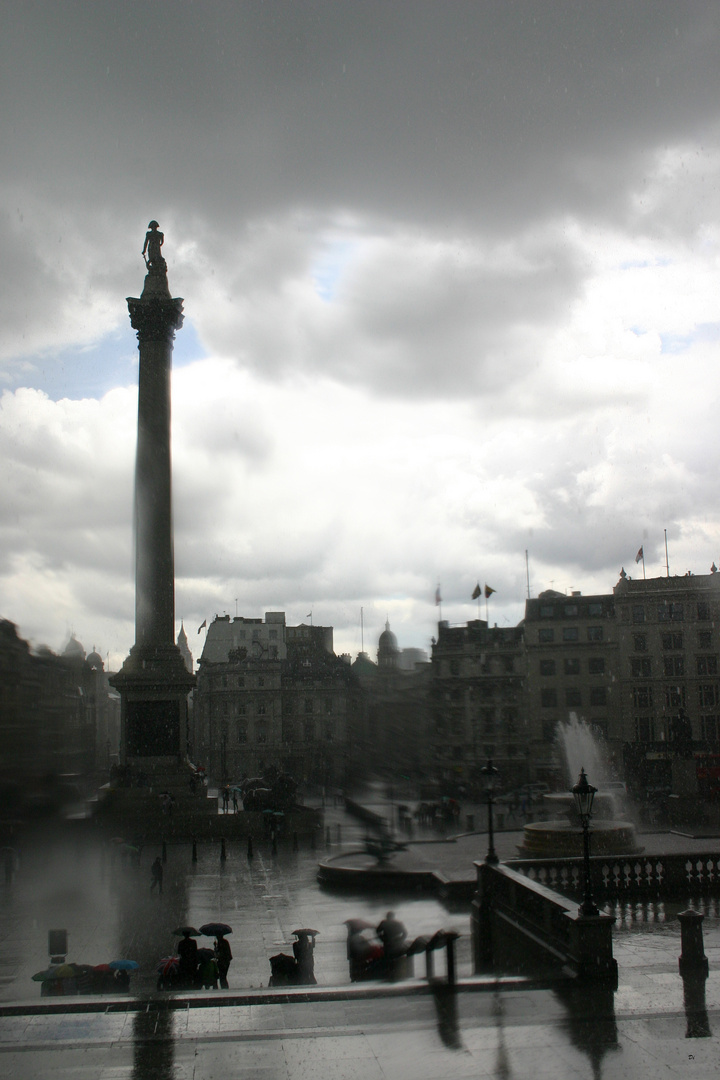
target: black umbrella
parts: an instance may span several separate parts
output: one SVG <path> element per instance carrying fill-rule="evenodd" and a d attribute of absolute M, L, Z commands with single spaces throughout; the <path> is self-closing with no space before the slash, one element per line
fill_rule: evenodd
<path fill-rule="evenodd" d="M 211 922 L 203 925 L 200 928 L 200 934 L 207 936 L 224 936 L 233 932 L 231 927 L 227 924 L 219 922 Z"/>
<path fill-rule="evenodd" d="M 194 937 L 201 936 L 201 932 L 192 926 L 185 926 L 183 927 L 178 927 L 172 932 L 174 936 L 178 937 L 185 936 L 189 936 Z"/>

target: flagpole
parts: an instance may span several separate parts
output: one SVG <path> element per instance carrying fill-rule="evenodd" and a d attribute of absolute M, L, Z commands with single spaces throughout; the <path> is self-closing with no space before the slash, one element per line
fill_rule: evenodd
<path fill-rule="evenodd" d="M 527 599 L 530 599 L 530 587 L 529 568 L 528 549 L 525 550 L 526 568 L 527 594 Z"/>
<path fill-rule="evenodd" d="M 645 562 L 644 555 L 644 544 L 643 547 L 643 554 L 642 558 L 643 572 L 643 579 L 646 580 Z"/>
<path fill-rule="evenodd" d="M 667 529 L 664 529 L 665 544 L 666 558 L 666 575 L 669 579 L 669 563 L 668 550 L 667 533 Z"/>

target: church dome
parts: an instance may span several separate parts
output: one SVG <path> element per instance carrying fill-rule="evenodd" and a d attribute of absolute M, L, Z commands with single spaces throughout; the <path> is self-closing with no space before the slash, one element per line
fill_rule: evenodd
<path fill-rule="evenodd" d="M 95 650 L 93 645 L 93 650 L 87 657 L 87 662 L 92 669 L 102 671 L 104 667 L 102 657 Z"/>
<path fill-rule="evenodd" d="M 83 646 L 77 639 L 74 634 L 71 634 L 70 638 L 63 652 L 63 656 L 69 659 L 85 660 L 85 651 Z"/>
<path fill-rule="evenodd" d="M 388 668 L 396 668 L 398 663 L 398 659 L 400 652 L 396 636 L 390 629 L 389 620 L 386 620 L 385 629 L 380 635 L 377 654 L 379 667 Z"/>

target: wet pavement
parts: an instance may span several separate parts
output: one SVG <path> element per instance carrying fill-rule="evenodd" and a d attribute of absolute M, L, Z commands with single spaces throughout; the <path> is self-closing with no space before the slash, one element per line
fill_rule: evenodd
<path fill-rule="evenodd" d="M 679 928 L 669 905 L 641 904 L 619 906 L 615 948 L 621 979 L 616 994 L 532 988 L 521 980 L 483 981 L 471 977 L 468 913 L 446 910 L 438 900 L 420 895 L 336 895 L 320 889 L 315 880 L 316 864 L 326 848 L 294 850 L 286 839 L 274 855 L 268 843 L 257 844 L 251 861 L 243 844 L 227 844 L 227 861 L 221 865 L 219 846 L 198 846 L 198 862 L 193 865 L 190 845 L 168 845 L 162 897 L 150 892 L 150 864 L 159 850 L 145 849 L 138 867 L 121 858 L 118 851 L 88 840 L 70 841 L 59 836 L 25 846 L 14 882 L 0 887 L 0 1067 L 3 1075 L 29 1080 L 50 1075 L 145 1080 L 222 1077 L 305 1078 L 501 1077 L 707 1077 L 720 1070 L 715 1034 L 720 1028 L 720 914 L 716 901 L 706 901 L 705 944 L 711 970 L 708 980 L 685 985 L 678 972 Z M 412 984 L 350 986 L 346 960 L 344 918 L 363 917 L 374 923 L 393 906 L 412 936 L 442 927 L 458 929 L 460 989 L 455 995 L 426 985 L 420 960 Z M 32 1015 L 28 1009 L 62 1005 L 62 999 L 42 998 L 30 975 L 47 966 L 47 930 L 68 929 L 71 960 L 95 964 L 122 957 L 139 960 L 142 969 L 132 982 L 132 998 L 99 999 L 106 1011 Z M 230 990 L 186 997 L 167 1010 L 167 996 L 155 994 L 155 963 L 173 948 L 172 928 L 188 922 L 197 925 L 213 918 L 233 925 Z M 305 1001 L 302 994 L 267 991 L 270 955 L 291 951 L 292 930 L 302 925 L 320 930 L 314 961 L 320 1000 Z M 465 861 L 483 857 L 487 837 L 478 835 L 449 844 L 421 844 L 423 858 L 433 863 L 443 858 L 450 877 Z M 326 808 L 333 853 L 339 833 L 342 846 L 355 847 L 366 831 L 337 807 Z M 656 850 L 707 850 L 713 842 L 655 835 Z M 499 833 L 497 846 L 503 858 L 513 854 L 518 833 Z M 85 999 L 68 997 L 79 1008 Z"/>

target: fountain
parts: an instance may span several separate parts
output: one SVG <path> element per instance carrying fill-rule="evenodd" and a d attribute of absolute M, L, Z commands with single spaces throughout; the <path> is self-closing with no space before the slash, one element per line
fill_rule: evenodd
<path fill-rule="evenodd" d="M 530 823 L 524 827 L 523 843 L 517 847 L 521 856 L 537 858 L 574 857 L 582 855 L 583 845 L 581 826 L 570 789 L 583 767 L 598 791 L 594 803 L 591 830 L 593 855 L 639 855 L 644 849 L 637 844 L 634 825 L 617 817 L 623 807 L 619 806 L 615 795 L 603 789 L 612 779 L 602 744 L 593 734 L 587 724 L 571 712 L 569 722 L 560 722 L 557 727 L 556 742 L 564 763 L 567 791 L 543 796 L 543 805 L 557 815 L 552 820 Z"/>

